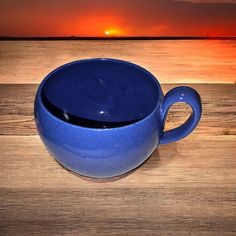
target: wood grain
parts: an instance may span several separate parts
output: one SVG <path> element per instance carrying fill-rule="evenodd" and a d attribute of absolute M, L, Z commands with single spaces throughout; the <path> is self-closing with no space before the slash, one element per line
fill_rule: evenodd
<path fill-rule="evenodd" d="M 44 148 L 38 136 L 0 136 L 1 154 L 0 158 L 1 202 L 0 221 L 1 231 L 7 235 L 12 234 L 41 234 L 45 235 L 52 234 L 107 235 L 236 235 L 236 160 L 234 156 L 236 151 L 236 136 L 224 135 L 222 136 L 206 136 L 201 139 L 191 136 L 185 140 L 168 145 L 160 146 L 159 151 L 155 151 L 151 157 L 139 169 L 124 177 L 98 181 L 73 175 L 57 164 Z"/>
<path fill-rule="evenodd" d="M 113 41 L 23 42 L 0 42 L 0 166 L 0 235 L 135 235 L 182 235 L 207 235 L 236 235 L 236 101 L 236 87 L 235 83 L 236 59 L 235 41 L 197 42 L 193 45 L 187 41 L 153 41 L 143 42 Z M 158 75 L 165 93 L 178 84 L 184 83 L 198 90 L 201 95 L 203 104 L 203 117 L 197 129 L 188 137 L 178 142 L 160 146 L 145 163 L 135 170 L 123 176 L 104 180 L 95 180 L 72 174 L 63 168 L 49 155 L 36 132 L 33 115 L 33 103 L 38 84 L 46 74 L 56 67 L 69 61 L 90 57 L 113 57 L 132 61 L 141 65 Z M 167 130 L 179 125 L 189 116 L 190 108 L 182 103 L 172 107 L 169 113 L 166 126 Z"/>
<path fill-rule="evenodd" d="M 187 84 L 197 90 L 201 94 L 203 105 L 203 114 L 202 119 L 198 127 L 192 135 L 223 135 L 221 134 L 231 135 L 236 134 L 236 89 L 236 85 L 210 84 Z M 1 108 L 0 121 L 0 135 L 36 135 L 37 133 L 35 127 L 33 115 L 33 106 L 34 98 L 38 85 L 0 85 L 0 104 Z M 176 127 L 186 120 L 190 113 L 190 107 L 180 104 L 172 107 L 170 110 L 166 126 L 167 129 Z M 166 85 L 162 85 L 165 94 L 169 90 L 177 85 Z"/>
<path fill-rule="evenodd" d="M 161 83 L 235 83 L 236 59 L 236 40 L 230 40 L 170 40 L 169 41 L 163 40 L 159 41 L 155 40 L 121 41 L 106 41 L 99 40 L 95 41 L 0 41 L 0 83 L 23 83 L 21 84 L 33 83 L 37 84 L 50 72 L 57 67 L 74 60 L 86 58 L 109 57 L 127 60 L 138 64 L 148 69 L 158 78 Z"/>
<path fill-rule="evenodd" d="M 142 166 L 128 174 L 106 180 L 95 180 L 75 175 L 62 168 L 47 152 L 36 132 L 33 117 L 33 100 L 38 85 L 0 85 L 0 133 L 0 224 L 1 234 L 8 235 L 129 235 L 236 235 L 236 145 L 235 102 L 236 94 L 235 85 L 217 85 L 189 84 L 199 91 L 202 97 L 204 110 L 202 120 L 196 131 L 185 139 L 172 144 L 160 146 Z M 173 106 L 170 112 L 167 125 L 171 127 L 179 124 L 189 113 L 189 108 L 183 105 Z M 162 85 L 165 92 L 177 85 Z"/>
<path fill-rule="evenodd" d="M 235 179 L 236 175 L 235 169 L 236 167 L 236 160 L 234 156 L 236 149 L 235 143 L 236 139 L 235 135 L 205 136 L 200 139 L 195 136 L 190 136 L 184 140 L 167 145 L 160 146 L 153 154 L 150 159 L 134 172 L 129 175 L 105 180 L 95 180 L 83 177 L 74 176 L 60 166 L 47 152 L 38 136 L 5 136 L 0 136 L 1 153 L 1 179 L 5 179 L 1 183 L 1 188 L 57 188 L 66 189 L 64 188 L 74 189 L 104 187 L 113 187 L 111 188 L 122 187 L 127 188 L 131 187 L 138 188 L 159 186 L 163 188 L 168 187 L 209 187 L 212 183 L 211 187 L 232 188 L 236 185 Z M 104 184 L 99 185 L 100 182 Z"/>

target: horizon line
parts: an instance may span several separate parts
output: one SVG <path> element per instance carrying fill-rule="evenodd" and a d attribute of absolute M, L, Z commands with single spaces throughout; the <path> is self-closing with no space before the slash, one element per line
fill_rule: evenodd
<path fill-rule="evenodd" d="M 96 36 L 47 36 L 0 36 L 0 41 L 9 40 L 182 40 L 199 40 L 199 39 L 203 40 L 212 39 L 221 40 L 232 39 L 236 39 L 236 36 L 109 36 L 111 37 L 105 36 L 100 36 L 102 37 Z"/>

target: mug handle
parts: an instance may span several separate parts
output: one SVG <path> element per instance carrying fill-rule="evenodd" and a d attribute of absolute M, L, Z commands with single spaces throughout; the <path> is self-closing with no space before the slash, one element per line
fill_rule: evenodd
<path fill-rule="evenodd" d="M 160 111 L 163 124 L 165 124 L 166 119 L 169 108 L 175 103 L 182 102 L 186 103 L 190 105 L 192 109 L 192 112 L 190 116 L 186 121 L 186 122 L 179 126 L 179 127 L 166 131 L 164 131 L 163 135 L 160 140 L 160 144 L 165 144 L 179 140 L 185 137 L 191 133 L 196 127 L 201 117 L 202 111 L 201 99 L 199 93 L 198 95 L 197 91 L 190 87 L 186 86 L 180 86 L 172 89 L 165 95 L 163 103 L 161 104 Z"/>

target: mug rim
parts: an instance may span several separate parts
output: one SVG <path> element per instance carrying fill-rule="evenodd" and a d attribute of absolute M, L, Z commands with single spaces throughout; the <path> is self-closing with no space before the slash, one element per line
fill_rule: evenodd
<path fill-rule="evenodd" d="M 65 124 L 69 126 L 85 129 L 93 130 L 98 131 L 102 131 L 118 129 L 126 128 L 134 125 L 139 124 L 145 121 L 157 111 L 161 103 L 163 96 L 162 90 L 159 82 L 153 74 L 141 66 L 131 62 L 119 59 L 110 58 L 106 58 L 100 57 L 102 58 L 88 58 L 72 61 L 68 63 L 62 65 L 53 70 L 48 74 L 46 76 L 41 82 L 38 88 L 37 94 L 38 100 L 41 106 L 48 115 L 57 120 L 65 125 Z M 90 61 L 110 61 L 110 62 L 126 64 L 126 65 L 131 66 L 137 69 L 142 71 L 146 74 L 148 78 L 153 80 L 155 83 L 158 90 L 158 97 L 157 102 L 154 108 L 149 114 L 145 116 L 141 119 L 135 122 L 128 124 L 116 127 L 102 128 L 87 127 L 74 124 L 65 121 L 56 116 L 46 108 L 46 107 L 42 100 L 42 91 L 44 84 L 45 86 L 46 81 L 50 79 L 52 75 L 69 66 L 72 65 L 80 63 L 92 62 Z"/>

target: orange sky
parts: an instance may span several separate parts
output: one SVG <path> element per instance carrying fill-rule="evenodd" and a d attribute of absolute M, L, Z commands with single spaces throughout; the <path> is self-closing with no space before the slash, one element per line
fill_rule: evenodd
<path fill-rule="evenodd" d="M 135 0 L 42 0 L 38 1 L 34 0 L 0 0 L 0 36 L 108 36 L 206 36 L 236 36 L 236 0 Z"/>

